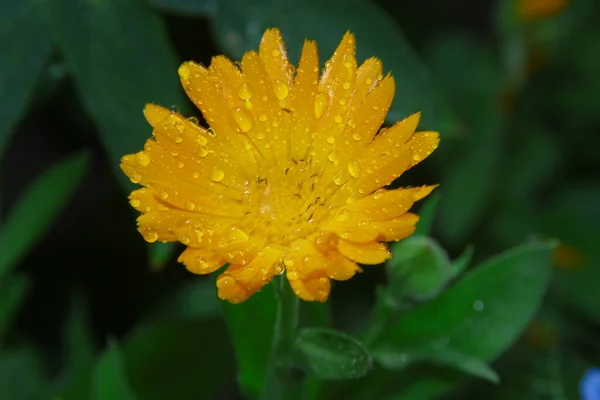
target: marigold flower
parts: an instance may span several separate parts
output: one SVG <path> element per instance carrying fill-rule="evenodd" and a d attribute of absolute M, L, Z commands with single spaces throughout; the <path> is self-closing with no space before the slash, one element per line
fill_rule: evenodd
<path fill-rule="evenodd" d="M 383 78 L 381 61 L 372 57 L 357 67 L 354 36 L 347 32 L 320 77 L 316 43 L 305 41 L 297 71 L 289 62 L 279 30 L 269 29 L 264 34 L 258 51 L 248 51 L 238 65 L 223 56 L 214 57 L 208 69 L 191 61 L 180 65 L 179 76 L 189 97 L 201 111 L 210 126 L 205 130 L 194 117 L 187 119 L 175 111 L 149 104 L 144 110 L 146 119 L 155 130 L 142 151 L 122 157 L 121 167 L 133 182 L 145 186 L 130 194 L 130 204 L 143 214 L 138 219 L 138 228 L 146 241 L 180 242 L 188 246 L 178 259 L 194 274 L 208 274 L 229 263 L 217 280 L 218 296 L 233 303 L 243 302 L 277 275 L 285 273 L 295 293 L 306 301 L 326 301 L 330 291 L 330 279 L 347 280 L 360 270 L 357 264 L 379 264 L 391 256 L 383 242 L 400 240 L 413 233 L 418 216 L 408 212 L 413 203 L 429 194 L 435 185 L 391 190 L 382 189 L 437 148 L 439 138 L 436 132 L 415 132 L 420 114 L 414 114 L 377 134 L 393 99 L 395 81 L 389 74 Z"/>

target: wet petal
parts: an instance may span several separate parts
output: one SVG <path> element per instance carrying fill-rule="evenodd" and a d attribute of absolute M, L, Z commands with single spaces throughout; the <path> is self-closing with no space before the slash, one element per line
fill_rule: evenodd
<path fill-rule="evenodd" d="M 339 240 L 338 249 L 341 254 L 358 263 L 369 265 L 374 265 L 379 264 L 392 257 L 391 254 L 385 245 L 375 241 L 364 243 L 356 243 L 343 240 Z"/>
<path fill-rule="evenodd" d="M 226 261 L 219 255 L 209 250 L 197 248 L 188 247 L 179 257 L 177 261 L 184 264 L 186 266 L 187 270 L 195 274 L 203 275 L 211 273 L 222 267 Z"/>

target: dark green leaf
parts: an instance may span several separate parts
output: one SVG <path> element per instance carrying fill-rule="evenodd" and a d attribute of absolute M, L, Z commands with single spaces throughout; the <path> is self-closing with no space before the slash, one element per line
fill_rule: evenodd
<path fill-rule="evenodd" d="M 36 1 L 30 0 L 6 0 L 1 2 L 0 9 L 0 147 L 0 157 L 16 124 L 25 112 L 36 82 L 42 71 L 51 49 L 51 38 L 40 14 L 40 8 Z"/>
<path fill-rule="evenodd" d="M 486 361 L 493 360 L 509 347 L 523 330 L 536 311 L 545 292 L 549 278 L 549 258 L 554 245 L 549 243 L 532 243 L 515 248 L 491 259 L 477 267 L 458 283 L 431 302 L 403 316 L 401 320 L 392 324 L 383 331 L 372 347 L 373 351 L 380 354 L 387 349 L 400 353 L 415 348 L 450 349 L 461 354 Z M 433 372 L 428 375 L 420 375 L 417 382 L 402 382 L 404 394 L 393 398 L 429 399 L 449 389 L 458 378 L 452 375 L 437 374 Z M 414 391 L 414 397 L 402 397 Z"/>
<path fill-rule="evenodd" d="M 151 137 L 151 128 L 143 118 L 142 110 L 146 103 L 157 103 L 168 107 L 172 105 L 183 106 L 184 101 L 177 75 L 177 61 L 176 56 L 168 41 L 164 26 L 159 17 L 138 0 L 79 1 L 71 0 L 57 0 L 47 3 L 50 11 L 50 21 L 59 47 L 66 59 L 75 79 L 77 90 L 85 108 L 99 130 L 99 134 L 112 166 L 127 190 L 133 187 L 119 168 L 119 160 L 123 155 L 141 150 L 146 140 Z"/>
<path fill-rule="evenodd" d="M 151 0 L 151 4 L 157 8 L 166 12 L 177 14 L 188 17 L 191 16 L 211 16 L 215 14 L 217 10 L 218 0 Z"/>
<path fill-rule="evenodd" d="M 0 228 L 0 274 L 0 280 L 12 269 L 44 233 L 56 215 L 66 204 L 83 176 L 86 169 L 89 157 L 85 152 L 70 157 L 54 165 L 40 176 L 36 180 L 26 191 L 10 211 L 4 223 Z"/>
<path fill-rule="evenodd" d="M 198 278 L 185 286 L 169 297 L 167 303 L 162 306 L 158 311 L 154 309 L 152 317 L 156 317 L 164 320 L 183 319 L 196 319 L 216 317 L 221 315 L 221 301 L 217 296 L 217 292 L 214 279 Z"/>
<path fill-rule="evenodd" d="M 20 276 L 7 276 L 0 284 L 0 341 L 1 343 L 9 331 L 15 316 L 23 302 L 30 287 L 30 282 L 28 278 Z"/>
<path fill-rule="evenodd" d="M 66 325 L 65 340 L 66 356 L 67 382 L 65 386 L 61 387 L 59 397 L 65 400 L 75 400 L 89 397 L 91 391 L 92 377 L 98 354 L 98 352 L 89 323 L 89 318 L 85 299 L 82 294 L 78 293 L 73 296 L 71 304 L 71 308 Z"/>
<path fill-rule="evenodd" d="M 116 399 L 125 400 L 134 400 L 136 397 L 129 384 L 121 350 L 117 342 L 111 340 L 101 357 L 99 359 L 94 369 L 92 389 L 92 398 L 95 400 L 112 400 Z"/>
<path fill-rule="evenodd" d="M 361 377 L 367 374 L 372 366 L 372 360 L 365 348 L 360 342 L 350 336 L 338 331 L 322 328 L 306 328 L 299 332 L 295 341 L 292 355 L 290 360 L 293 366 L 302 370 L 308 374 L 320 379 L 329 380 L 352 379 Z"/>
<path fill-rule="evenodd" d="M 429 196 L 421 208 L 419 214 L 420 219 L 417 224 L 415 234 L 414 232 L 413 236 L 425 236 L 430 235 L 435 215 L 436 210 L 441 197 L 439 190 Z"/>
<path fill-rule="evenodd" d="M 421 126 L 426 129 L 438 130 L 443 134 L 452 134 L 457 125 L 455 117 L 438 89 L 427 68 L 416 54 L 395 21 L 374 2 L 363 0 L 334 0 L 325 2 L 317 0 L 289 0 L 285 1 L 257 0 L 238 2 L 231 0 L 221 0 L 213 26 L 218 40 L 226 52 L 239 59 L 245 51 L 257 47 L 264 29 L 273 26 L 280 28 L 289 48 L 291 60 L 298 60 L 302 44 L 305 39 L 317 40 L 319 52 L 322 62 L 329 58 L 345 32 L 349 30 L 356 34 L 358 60 L 362 60 L 374 56 L 381 58 L 385 69 L 391 71 L 396 78 L 396 97 L 388 115 L 389 121 L 396 121 L 418 111 L 422 112 Z"/>
<path fill-rule="evenodd" d="M 452 275 L 456 276 L 462 272 L 467 269 L 467 268 L 471 262 L 473 255 L 474 251 L 474 247 L 470 244 L 463 252 L 459 257 L 452 261 L 451 265 Z"/>
<path fill-rule="evenodd" d="M 33 348 L 20 348 L 14 350 L 4 351 L 0 352 L 0 392 L 3 398 L 14 400 L 46 400 L 50 398 L 50 384 L 44 376 L 43 366 L 39 356 Z"/>
<path fill-rule="evenodd" d="M 232 352 L 224 325 L 219 321 L 207 319 L 191 319 L 183 321 L 170 321 L 166 323 L 153 323 L 139 327 L 123 342 L 122 351 L 131 385 L 140 399 L 147 400 L 181 399 L 213 399 L 218 389 L 234 379 L 232 371 L 234 370 Z"/>
<path fill-rule="evenodd" d="M 267 369 L 269 363 L 275 323 L 277 301 L 272 283 L 265 286 L 261 292 L 254 294 L 251 298 L 240 304 L 223 303 L 225 315 L 231 341 L 233 344 L 236 356 L 238 376 L 238 382 L 246 395 L 256 395 L 261 392 L 266 379 Z"/>

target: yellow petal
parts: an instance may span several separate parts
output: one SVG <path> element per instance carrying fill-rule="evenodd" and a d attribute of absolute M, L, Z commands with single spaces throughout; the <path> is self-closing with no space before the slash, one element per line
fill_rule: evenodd
<path fill-rule="evenodd" d="M 211 273 L 222 267 L 226 261 L 219 255 L 209 250 L 189 247 L 182 252 L 177 261 L 184 264 L 186 266 L 187 270 L 195 274 L 203 275 Z"/>
<path fill-rule="evenodd" d="M 367 220 L 362 221 L 358 224 L 342 224 L 333 220 L 325 223 L 322 229 L 331 232 L 335 233 L 343 239 L 354 242 L 363 243 L 373 241 L 392 241 L 399 240 L 412 234 L 419 216 L 411 213 L 406 213 L 399 217 L 389 220 L 371 222 Z"/>
<path fill-rule="evenodd" d="M 276 97 L 280 101 L 280 105 L 283 109 L 288 106 L 290 101 L 290 93 L 292 85 L 291 67 L 288 61 L 286 48 L 280 33 L 278 29 L 275 28 L 271 29 L 267 29 L 263 35 L 259 48 L 259 54 L 267 73 L 271 79 Z"/>
<path fill-rule="evenodd" d="M 263 251 L 259 252 L 255 259 L 251 261 L 248 265 L 230 265 L 225 272 L 218 277 L 217 282 L 218 294 L 219 298 L 226 300 L 232 303 L 238 303 L 247 299 L 264 285 L 271 281 L 275 274 L 283 272 L 283 266 L 281 262 L 284 252 L 279 246 L 267 246 Z"/>
<path fill-rule="evenodd" d="M 358 263 L 369 265 L 374 265 L 379 264 L 392 257 L 386 246 L 378 242 L 356 243 L 343 240 L 340 240 L 338 244 L 338 249 L 341 254 Z"/>
<path fill-rule="evenodd" d="M 352 98 L 352 105 L 356 105 L 361 104 L 367 95 L 378 86 L 382 75 L 382 65 L 380 60 L 374 57 L 373 57 L 366 60 L 357 70 L 357 77 L 354 92 Z"/>
<path fill-rule="evenodd" d="M 144 115 L 148 123 L 153 127 L 154 127 L 159 123 L 163 121 L 169 114 L 170 110 L 167 109 L 158 105 L 150 104 L 146 104 L 144 111 Z"/>
<path fill-rule="evenodd" d="M 304 44 L 302 51 L 292 94 L 292 107 L 293 111 L 290 130 L 291 152 L 291 158 L 298 160 L 307 158 L 307 151 L 311 143 L 311 133 L 315 128 L 316 120 L 314 106 L 318 83 L 318 57 L 317 48 L 315 42 L 306 40 Z"/>
<path fill-rule="evenodd" d="M 135 209 L 143 213 L 147 213 L 153 211 L 166 211 L 169 209 L 166 205 L 162 203 L 152 190 L 145 188 L 135 190 L 129 195 L 130 203 Z"/>
<path fill-rule="evenodd" d="M 294 280 L 289 280 L 290 285 L 297 296 L 306 301 L 312 301 L 325 302 L 329 295 L 331 288 L 330 279 L 324 276 L 314 276 L 309 278 Z"/>

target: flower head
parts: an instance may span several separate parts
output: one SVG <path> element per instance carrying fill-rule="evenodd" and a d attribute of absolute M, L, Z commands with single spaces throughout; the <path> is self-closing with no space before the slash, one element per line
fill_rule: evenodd
<path fill-rule="evenodd" d="M 420 114 L 415 114 L 378 133 L 394 96 L 394 79 L 389 75 L 383 77 L 381 61 L 372 57 L 357 67 L 354 36 L 347 32 L 320 76 L 316 44 L 312 41 L 305 41 L 298 69 L 288 62 L 286 50 L 278 29 L 265 31 L 258 51 L 248 51 L 238 65 L 223 56 L 214 57 L 208 69 L 190 61 L 180 66 L 179 73 L 184 89 L 210 125 L 208 129 L 199 126 L 198 120 L 155 105 L 146 105 L 145 116 L 154 129 L 152 138 L 145 143 L 144 150 L 123 157 L 121 167 L 133 182 L 145 186 L 130 194 L 130 204 L 142 213 L 138 220 L 139 231 L 147 241 L 178 241 L 188 246 L 178 259 L 193 273 L 206 274 L 230 264 L 217 280 L 218 296 L 234 303 L 244 301 L 276 275 L 285 273 L 295 293 L 306 301 L 326 301 L 330 291 L 330 279 L 347 280 L 360 270 L 357 264 L 379 264 L 391 256 L 383 242 L 400 240 L 413 233 L 418 216 L 408 212 L 413 203 L 429 194 L 435 186 L 427 186 L 390 190 L 383 188 L 431 153 L 438 145 L 438 134 L 434 132 L 415 132 Z"/>

